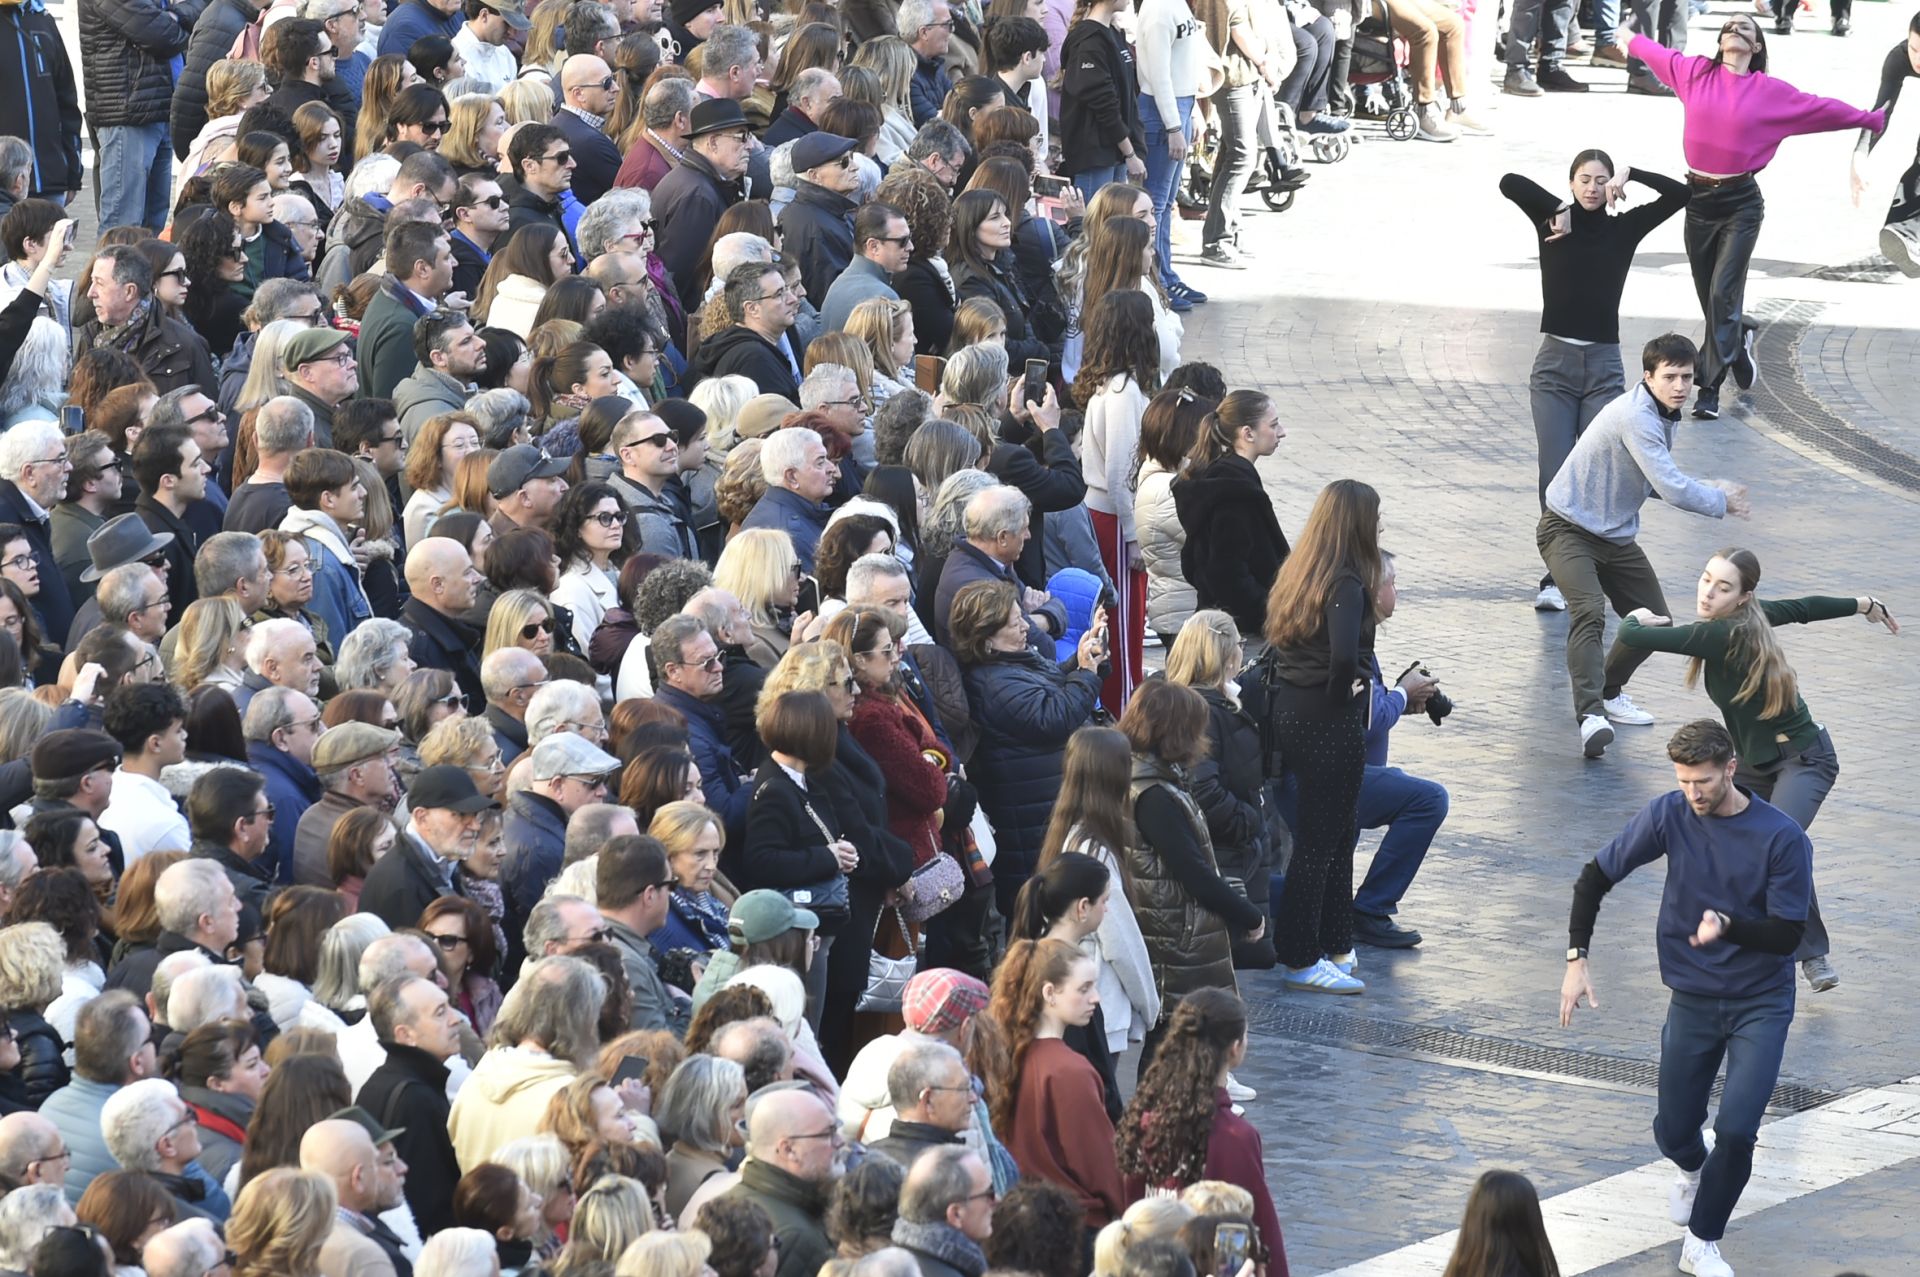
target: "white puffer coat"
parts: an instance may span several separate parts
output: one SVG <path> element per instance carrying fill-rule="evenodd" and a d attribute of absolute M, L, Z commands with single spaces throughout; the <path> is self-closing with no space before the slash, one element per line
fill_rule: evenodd
<path fill-rule="evenodd" d="M 1196 590 L 1182 576 L 1181 553 L 1185 537 L 1176 512 L 1171 486 L 1174 476 L 1149 458 L 1141 464 L 1134 496 L 1134 524 L 1147 575 L 1147 624 L 1150 631 L 1173 636 L 1197 608 Z"/>

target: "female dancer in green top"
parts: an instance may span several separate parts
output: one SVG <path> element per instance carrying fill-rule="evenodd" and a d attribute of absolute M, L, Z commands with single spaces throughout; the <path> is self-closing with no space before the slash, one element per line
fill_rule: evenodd
<path fill-rule="evenodd" d="M 1679 653 L 1691 657 L 1686 680 L 1691 687 L 1705 668 L 1707 693 L 1722 714 L 1739 758 L 1735 782 L 1789 815 L 1804 830 L 1810 826 L 1839 773 L 1837 758 L 1827 730 L 1813 719 L 1797 688 L 1797 679 L 1773 630 L 1774 626 L 1861 615 L 1897 634 L 1900 628 L 1882 601 L 1870 596 L 1760 600 L 1754 596 L 1762 571 L 1752 551 L 1729 548 L 1709 559 L 1697 587 L 1698 624 L 1678 625 L 1643 608 L 1625 617 L 1617 638 L 1625 647 Z M 1815 992 L 1832 988 L 1840 981 L 1828 958 L 1828 937 L 1812 895 L 1804 935 L 1795 955 Z"/>

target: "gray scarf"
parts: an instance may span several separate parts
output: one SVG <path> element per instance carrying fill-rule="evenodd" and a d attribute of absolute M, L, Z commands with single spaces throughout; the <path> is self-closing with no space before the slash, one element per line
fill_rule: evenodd
<path fill-rule="evenodd" d="M 982 1277 L 987 1267 L 986 1257 L 981 1249 L 972 1239 L 944 1222 L 915 1223 L 903 1218 L 896 1218 L 890 1240 L 896 1245 L 926 1254 L 960 1271 L 966 1277 Z"/>

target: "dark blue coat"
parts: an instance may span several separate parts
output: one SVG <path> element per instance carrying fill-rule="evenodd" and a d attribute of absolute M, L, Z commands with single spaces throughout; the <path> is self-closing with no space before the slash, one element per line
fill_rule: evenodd
<path fill-rule="evenodd" d="M 571 189 L 582 204 L 591 204 L 612 187 L 623 161 L 623 154 L 606 133 L 570 110 L 558 109 L 549 122 L 561 131 L 570 145 L 576 164 Z"/>
<path fill-rule="evenodd" d="M 727 741 L 725 711 L 720 701 L 703 701 L 665 683 L 655 685 L 655 700 L 680 712 L 687 722 L 690 752 L 700 772 L 705 804 L 722 817 L 729 846 L 739 847 L 752 790 L 743 777 Z"/>
<path fill-rule="evenodd" d="M 507 908 L 507 929 L 512 936 L 523 933 L 528 915 L 541 898 L 549 882 L 559 873 L 564 857 L 567 816 L 555 801 L 526 790 L 510 795 L 504 820 L 504 843 L 507 855 L 499 873 Z"/>
<path fill-rule="evenodd" d="M 769 487 L 741 524 L 743 529 L 772 529 L 786 532 L 791 538 L 802 572 L 813 572 L 815 554 L 830 513 L 825 505 L 807 500 L 791 490 L 783 487 Z"/>
<path fill-rule="evenodd" d="M 993 875 L 1003 894 L 1033 872 L 1062 778 L 1065 746 L 1072 733 L 1088 723 L 1100 694 L 1099 675 L 1076 668 L 1069 672 L 1030 649 L 1019 653 L 990 653 L 982 663 L 965 668 L 963 676 L 979 740 L 968 767 L 994 830 L 998 848 Z"/>
<path fill-rule="evenodd" d="M 442 14 L 420 0 L 412 0 L 393 9 L 383 29 L 376 56 L 394 55 L 405 56 L 413 43 L 425 35 L 444 35 L 450 39 L 458 33 L 463 23 L 462 11 L 458 8 L 451 14 Z"/>
<path fill-rule="evenodd" d="M 41 589 L 32 602 L 42 621 L 42 633 L 49 636 L 66 636 L 74 619 L 75 609 L 64 575 L 59 568 L 51 541 L 49 520 L 45 515 L 35 518 L 30 514 L 26 499 L 14 482 L 0 480 L 0 521 L 16 523 L 23 528 L 38 570 Z"/>
<path fill-rule="evenodd" d="M 313 768 L 265 741 L 248 741 L 248 758 L 253 767 L 264 778 L 267 798 L 275 810 L 266 851 L 257 863 L 271 872 L 280 883 L 292 883 L 292 856 L 296 829 L 303 813 L 321 797 L 322 787 Z"/>

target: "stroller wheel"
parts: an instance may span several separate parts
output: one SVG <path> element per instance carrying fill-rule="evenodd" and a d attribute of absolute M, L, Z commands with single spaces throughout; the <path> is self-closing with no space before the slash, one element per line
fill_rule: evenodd
<path fill-rule="evenodd" d="M 1391 112 L 1387 117 L 1385 124 L 1386 133 L 1392 139 L 1398 141 L 1412 140 L 1416 132 L 1416 120 L 1411 110 L 1403 108 Z"/>
<path fill-rule="evenodd" d="M 1345 136 L 1315 137 L 1310 144 L 1316 159 L 1323 163 L 1336 163 L 1345 159 L 1349 153 L 1350 143 Z"/>
<path fill-rule="evenodd" d="M 1263 201 L 1268 209 L 1275 212 L 1283 212 L 1288 210 L 1294 202 L 1296 191 L 1292 190 L 1277 190 L 1270 188 L 1263 188 L 1260 193 Z"/>

